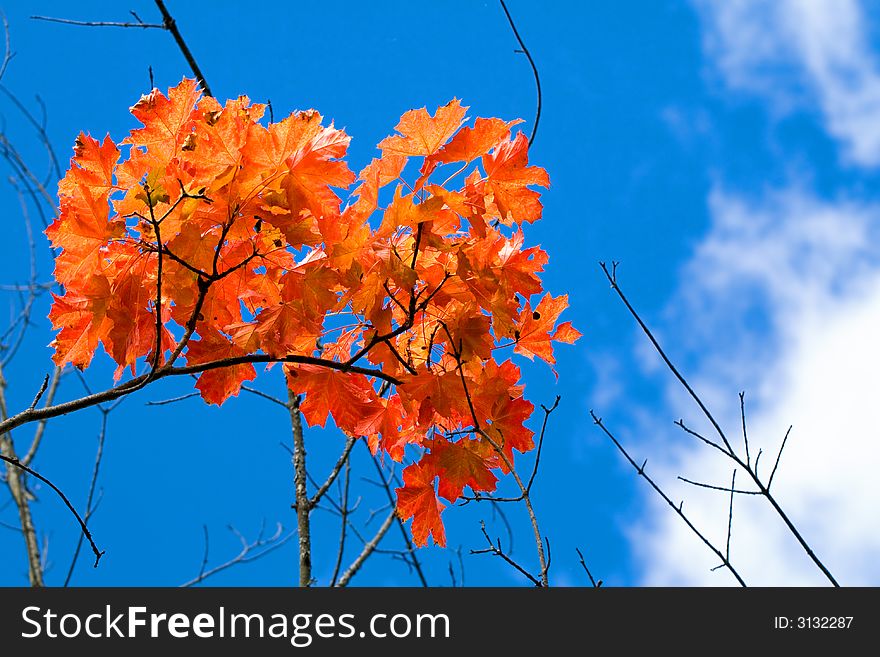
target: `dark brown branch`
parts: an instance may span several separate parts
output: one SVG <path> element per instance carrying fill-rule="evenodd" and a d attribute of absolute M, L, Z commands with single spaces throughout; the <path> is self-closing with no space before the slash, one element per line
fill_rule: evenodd
<path fill-rule="evenodd" d="M 241 364 L 270 363 L 294 363 L 318 365 L 339 371 L 354 372 L 375 377 L 396 385 L 402 383 L 397 379 L 379 370 L 345 364 L 316 357 L 293 355 L 278 357 L 261 354 L 254 354 L 246 356 L 228 358 L 184 367 L 165 367 L 143 374 L 109 389 L 56 405 L 33 409 L 27 409 L 0 422 L 0 433 L 4 433 L 22 425 L 37 421 L 59 416 L 114 400 L 138 390 L 148 383 L 167 377 L 195 374 L 202 372 Z"/>
<path fill-rule="evenodd" d="M 591 409 L 590 414 L 594 422 L 612 442 L 627 461 L 636 471 L 666 503 L 671 508 L 675 511 L 688 527 L 722 562 L 723 567 L 727 568 L 741 586 L 746 587 L 745 582 L 725 555 L 708 540 L 683 512 L 681 505 L 677 506 L 659 486 L 645 471 L 643 463 L 640 467 L 614 435 L 608 430 L 601 419 Z"/>
<path fill-rule="evenodd" d="M 785 446 L 793 425 L 790 425 L 785 435 L 781 445 L 773 468 L 770 476 L 768 480 L 767 488 L 768 492 L 770 488 L 779 465 L 782 453 Z"/>
<path fill-rule="evenodd" d="M 687 432 L 709 445 L 715 447 L 746 472 L 808 556 L 834 587 L 840 585 L 825 565 L 818 557 L 771 493 L 768 486 L 762 482 L 755 469 L 735 452 L 721 427 L 703 401 L 668 357 L 651 331 L 631 304 L 617 283 L 616 272 L 618 263 L 614 262 L 610 271 L 604 262 L 600 262 L 600 266 L 615 292 L 647 337 L 668 368 L 697 405 L 705 417 L 709 420 L 723 444 L 725 448 L 686 428 L 681 420 L 677 423 Z M 777 459 L 777 466 L 782 452 L 782 446 Z"/>
<path fill-rule="evenodd" d="M 708 484 L 691 480 L 681 476 L 676 477 L 681 481 L 697 487 L 728 493 L 731 493 L 731 487 L 726 487 Z M 762 491 L 754 491 L 738 489 L 732 490 L 732 492 L 737 494 L 750 495 L 762 495 Z"/>
<path fill-rule="evenodd" d="M 597 581 L 593 576 L 591 572 L 586 564 L 585 559 L 580 549 L 576 547 L 576 551 L 579 557 L 579 562 L 590 580 L 591 584 L 594 588 L 600 588 L 604 582 L 601 579 Z"/>
<path fill-rule="evenodd" d="M 350 453 L 357 439 L 349 436 L 346 441 L 344 449 L 324 483 L 316 491 L 309 501 L 310 506 L 315 507 L 339 475 L 343 466 L 348 467 Z"/>
<path fill-rule="evenodd" d="M 487 548 L 478 550 L 470 550 L 470 554 L 474 555 L 485 554 L 490 554 L 501 558 L 519 572 L 523 575 L 537 587 L 544 586 L 542 579 L 539 579 L 530 573 L 504 552 L 501 546 L 500 537 L 497 541 L 497 545 L 493 542 L 486 531 L 485 522 L 481 521 L 480 525 L 482 533 L 486 539 L 488 546 Z"/>
<path fill-rule="evenodd" d="M 88 521 L 94 511 L 93 504 L 94 495 L 103 455 L 104 446 L 106 435 L 108 416 L 115 406 L 109 409 L 101 408 L 102 415 L 101 424 L 93 470 L 88 490 L 85 515 L 85 520 Z M 83 534 L 80 534 L 63 586 L 68 586 L 76 565 L 81 550 Z"/>
<path fill-rule="evenodd" d="M 26 454 L 21 460 L 25 465 L 30 465 L 35 457 L 41 443 L 46 427 L 46 420 L 38 422 L 31 445 Z M 61 380 L 62 368 L 56 366 L 54 369 L 52 379 L 45 397 L 45 406 L 51 406 Z"/>
<path fill-rule="evenodd" d="M 742 429 L 744 444 L 746 461 L 747 466 L 751 464 L 747 429 L 744 399 L 746 393 L 742 390 L 739 394 Z"/>
<path fill-rule="evenodd" d="M 371 453 L 371 457 L 381 481 L 389 503 L 392 509 L 391 516 L 395 519 L 407 548 L 407 553 L 409 556 L 411 565 L 416 572 L 423 587 L 429 586 L 409 535 L 400 517 L 396 512 L 396 502 L 389 482 L 385 477 L 381 466 L 377 458 Z M 368 444 L 364 441 L 365 446 Z"/>
<path fill-rule="evenodd" d="M 350 460 L 345 459 L 345 472 L 343 488 L 340 498 L 341 517 L 340 532 L 337 555 L 329 586 L 334 588 L 338 578 L 345 549 L 346 539 L 346 531 L 348 524 L 351 511 L 348 504 L 349 496 L 350 476 L 351 464 Z"/>
<path fill-rule="evenodd" d="M 499 1 L 521 50 L 519 51 L 526 56 L 531 67 L 535 81 L 537 101 L 536 102 L 536 112 L 532 131 L 529 140 L 529 145 L 532 145 L 536 136 L 541 115 L 542 107 L 542 95 L 540 78 L 537 67 L 531 54 L 525 44 L 505 3 L 504 0 Z"/>
<path fill-rule="evenodd" d="M 89 542 L 95 556 L 95 560 L 94 567 L 97 567 L 104 552 L 99 550 L 92 537 L 91 533 L 88 529 L 83 519 L 73 506 L 67 497 L 55 484 L 45 477 L 22 463 L 19 459 L 10 457 L 0 454 L 0 459 L 38 479 L 50 487 L 61 499 L 79 523 L 82 532 Z"/>
<path fill-rule="evenodd" d="M 168 11 L 163 0 L 155 0 L 155 3 L 162 15 L 163 19 L 163 27 L 171 33 L 196 78 L 207 96 L 213 96 L 207 81 L 179 30 L 174 19 Z"/>

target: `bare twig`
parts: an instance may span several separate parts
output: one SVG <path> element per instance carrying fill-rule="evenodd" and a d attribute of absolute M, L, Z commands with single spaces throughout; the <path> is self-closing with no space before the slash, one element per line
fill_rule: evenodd
<path fill-rule="evenodd" d="M 500 537 L 497 541 L 497 544 L 493 542 L 486 531 L 485 522 L 482 520 L 480 524 L 482 533 L 486 539 L 488 546 L 487 548 L 476 550 L 473 549 L 469 552 L 474 555 L 483 554 L 490 554 L 501 558 L 524 576 L 536 586 L 540 587 L 544 585 L 542 580 L 536 577 L 529 572 L 505 553 L 501 546 Z"/>
<path fill-rule="evenodd" d="M 162 29 L 168 31 L 172 36 L 190 68 L 207 96 L 213 95 L 197 62 L 178 28 L 175 20 L 168 10 L 163 0 L 154 0 L 162 16 L 162 23 L 145 23 L 134 13 L 135 22 L 127 21 L 85 21 L 43 16 L 31 16 L 32 19 L 75 26 L 92 27 L 110 27 L 148 29 Z"/>
<path fill-rule="evenodd" d="M 594 422 L 613 443 L 625 458 L 636 471 L 638 475 L 644 478 L 655 492 L 675 511 L 693 533 L 720 559 L 723 566 L 727 568 L 741 586 L 746 587 L 745 582 L 725 555 L 695 526 L 683 511 L 681 505 L 677 506 L 650 476 L 645 471 L 643 463 L 640 467 L 619 441 L 607 428 L 601 419 L 591 409 L 590 414 Z"/>
<path fill-rule="evenodd" d="M 531 134 L 529 138 L 529 145 L 532 145 L 536 136 L 541 115 L 542 107 L 542 95 L 540 78 L 537 67 L 531 54 L 525 44 L 507 7 L 504 0 L 499 1 L 516 39 L 521 49 L 519 52 L 525 55 L 532 69 L 536 88 L 536 112 L 533 126 Z"/>
<path fill-rule="evenodd" d="M 681 476 L 676 477 L 683 482 L 702 488 L 728 493 L 730 493 L 732 489 L 728 487 L 713 485 L 695 481 L 689 479 Z M 736 494 L 751 495 L 762 495 L 762 491 L 754 491 L 748 490 L 736 489 L 731 492 Z"/>
<path fill-rule="evenodd" d="M 781 445 L 773 468 L 770 476 L 768 480 L 767 488 L 768 492 L 772 484 L 775 475 L 778 468 L 783 450 L 785 446 L 793 425 L 790 425 L 785 435 Z"/>
<path fill-rule="evenodd" d="M 93 502 L 98 477 L 103 456 L 104 446 L 106 435 L 108 416 L 115 406 L 110 408 L 101 408 L 102 415 L 101 422 L 101 427 L 98 438 L 97 450 L 87 496 L 85 516 L 86 521 L 89 520 L 94 511 Z M 75 568 L 82 546 L 82 534 L 80 534 L 63 586 L 68 586 Z"/>
<path fill-rule="evenodd" d="M 229 528 L 240 540 L 242 547 L 239 553 L 231 559 L 206 571 L 203 565 L 198 576 L 184 583 L 180 587 L 190 587 L 200 583 L 212 576 L 235 565 L 255 561 L 280 548 L 294 536 L 295 532 L 289 532 L 285 535 L 283 526 L 278 522 L 275 534 L 267 538 L 263 538 L 262 531 L 257 539 L 251 542 L 247 541 L 240 532 L 230 525 Z"/>
<path fill-rule="evenodd" d="M 313 507 L 317 505 L 326 492 L 337 478 L 343 466 L 348 467 L 349 460 L 349 456 L 353 447 L 356 442 L 356 438 L 352 437 L 347 437 L 345 446 L 336 463 L 325 481 L 317 490 L 310 499 L 309 504 Z"/>
<path fill-rule="evenodd" d="M 341 518 L 340 535 L 336 560 L 332 574 L 329 586 L 334 587 L 337 581 L 344 553 L 346 538 L 346 532 L 350 511 L 348 503 L 351 465 L 350 460 L 345 458 L 345 473 L 342 493 L 340 496 Z"/>
<path fill-rule="evenodd" d="M 130 28 L 153 29 L 166 29 L 165 25 L 140 22 L 95 21 L 85 21 L 37 15 L 32 15 L 30 19 L 68 25 L 90 27 L 111 27 Z"/>
<path fill-rule="evenodd" d="M 591 584 L 594 588 L 601 588 L 603 581 L 594 579 L 593 575 L 586 564 L 585 559 L 580 549 L 576 548 L 577 553 L 579 558 L 579 562 L 590 580 Z"/>
<path fill-rule="evenodd" d="M 97 567 L 100 560 L 104 553 L 104 551 L 99 550 L 92 537 L 91 533 L 88 529 L 84 520 L 73 506 L 67 497 L 55 484 L 45 477 L 22 463 L 17 459 L 0 454 L 0 459 L 38 479 L 50 487 L 61 499 L 79 523 L 82 532 L 89 542 L 95 556 L 95 560 L 94 567 Z"/>
<path fill-rule="evenodd" d="M 30 465 L 36 455 L 42 440 L 43 435 L 45 434 L 46 420 L 42 420 L 37 425 L 31 445 L 24 457 L 20 460 L 26 465 Z M 53 372 L 52 379 L 45 397 L 45 406 L 51 406 L 61 380 L 62 368 L 56 366 Z"/>
<path fill-rule="evenodd" d="M 178 28 L 174 19 L 168 11 L 163 0 L 155 0 L 155 3 L 162 15 L 163 19 L 163 27 L 171 33 L 196 78 L 199 82 L 206 95 L 211 96 L 213 95 L 207 82 L 202 72 Z"/>
<path fill-rule="evenodd" d="M 396 509 L 392 508 L 372 539 L 365 544 L 359 554 L 353 562 L 339 578 L 336 584 L 337 587 L 343 587 L 347 586 L 353 576 L 359 571 L 363 564 L 370 555 L 377 551 L 377 547 L 397 517 Z"/>
<path fill-rule="evenodd" d="M 423 587 L 427 587 L 428 583 L 420 563 L 409 535 L 400 517 L 396 512 L 396 502 L 389 482 L 385 477 L 383 470 L 377 458 L 371 452 L 371 457 L 381 481 L 389 503 L 392 509 L 392 515 L 396 522 L 400 530 L 403 539 L 407 547 L 407 552 L 413 568 L 417 574 Z M 366 447 L 366 441 L 364 443 Z"/>
<path fill-rule="evenodd" d="M 640 327 L 668 368 L 699 408 L 704 416 L 711 424 L 723 444 L 723 448 L 718 444 L 687 428 L 681 420 L 676 423 L 687 432 L 720 451 L 728 458 L 745 471 L 800 545 L 807 555 L 833 586 L 839 586 L 838 582 L 806 541 L 798 529 L 779 504 L 770 491 L 769 486 L 763 483 L 748 457 L 742 458 L 736 453 L 717 420 L 700 397 L 669 358 L 651 331 L 631 304 L 617 282 L 616 271 L 618 263 L 614 262 L 610 270 L 603 261 L 599 264 L 612 288 Z M 778 465 L 785 439 L 776 460 Z M 744 403 L 740 408 L 744 417 Z"/>
<path fill-rule="evenodd" d="M 751 464 L 747 429 L 744 398 L 745 394 L 744 390 L 739 393 L 742 428 L 742 431 L 744 443 L 746 462 L 747 466 Z"/>
<path fill-rule="evenodd" d="M 526 486 L 526 492 L 530 493 L 533 483 L 538 472 L 543 443 L 549 417 L 552 412 L 558 407 L 561 397 L 557 395 L 552 406 L 548 408 L 542 404 L 542 409 L 545 413 L 540 433 L 533 470 Z"/>

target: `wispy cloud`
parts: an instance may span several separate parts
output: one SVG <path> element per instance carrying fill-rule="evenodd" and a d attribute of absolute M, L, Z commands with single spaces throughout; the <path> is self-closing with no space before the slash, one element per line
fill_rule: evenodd
<path fill-rule="evenodd" d="M 738 389 L 748 390 L 751 455 L 763 448 L 762 471 L 766 478 L 787 426 L 795 425 L 774 484 L 776 494 L 805 535 L 839 579 L 848 584 L 880 584 L 880 523 L 877 519 L 880 485 L 873 465 L 880 453 L 880 409 L 876 401 L 880 385 L 880 208 L 843 200 L 827 202 L 799 188 L 748 199 L 717 188 L 711 195 L 712 228 L 685 268 L 663 332 L 690 355 L 692 381 L 707 397 L 734 437 L 739 423 Z M 821 584 L 823 579 L 766 504 L 758 497 L 738 497 L 735 507 L 732 560 L 751 584 Z M 724 584 L 729 580 L 722 572 L 710 572 L 713 557 L 668 509 L 654 504 L 632 536 L 648 584 Z M 669 435 L 669 444 L 678 445 L 654 473 L 684 502 L 689 515 L 723 547 L 726 538 L 728 498 L 726 494 L 695 489 L 675 480 L 676 474 L 724 486 L 731 478 L 731 465 L 712 450 Z M 699 424 L 699 413 L 671 384 L 668 412 Z"/>
<path fill-rule="evenodd" d="M 774 2 L 759 0 L 695 0 L 703 21 L 705 49 L 713 65 L 731 89 L 757 94 L 770 101 L 775 110 L 785 112 L 800 108 L 819 108 L 827 132 L 841 143 L 844 156 L 850 163 L 872 167 L 880 164 L 880 65 L 868 42 L 869 17 L 859 0 L 781 0 Z"/>

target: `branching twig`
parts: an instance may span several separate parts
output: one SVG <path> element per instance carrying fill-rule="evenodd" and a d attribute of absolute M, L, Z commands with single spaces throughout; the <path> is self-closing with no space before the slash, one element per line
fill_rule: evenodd
<path fill-rule="evenodd" d="M 536 586 L 540 587 L 544 585 L 542 580 L 534 576 L 505 553 L 501 546 L 500 537 L 497 541 L 497 545 L 493 542 L 486 531 L 485 522 L 481 521 L 481 531 L 485 538 L 488 544 L 487 548 L 476 550 L 473 549 L 469 552 L 474 555 L 483 554 L 489 554 L 500 557 L 507 563 L 523 575 Z"/>
<path fill-rule="evenodd" d="M 407 553 L 423 587 L 429 586 L 411 540 L 409 534 L 399 516 L 396 512 L 396 504 L 389 482 L 385 478 L 384 474 L 377 458 L 371 454 L 371 456 L 392 510 L 391 516 L 395 519 L 400 530 L 403 539 L 407 547 Z"/>
<path fill-rule="evenodd" d="M 723 446 L 687 428 L 681 420 L 676 423 L 687 432 L 720 451 L 737 466 L 745 471 L 800 545 L 803 550 L 833 586 L 839 586 L 838 582 L 812 549 L 770 491 L 769 481 L 766 486 L 758 475 L 756 467 L 753 467 L 749 457 L 741 458 L 733 448 L 720 425 L 701 398 L 694 390 L 686 379 L 672 362 L 642 318 L 631 304 L 617 282 L 616 271 L 618 263 L 614 262 L 610 271 L 604 262 L 600 262 L 600 266 L 612 288 L 647 337 L 670 371 L 700 409 L 705 418 L 711 423 Z M 741 398 L 741 410 L 745 427 L 743 394 Z M 777 466 L 786 440 L 784 440 L 777 459 Z"/>
<path fill-rule="evenodd" d="M 212 576 L 237 564 L 248 563 L 261 558 L 281 547 L 293 537 L 295 532 L 284 533 L 284 527 L 278 522 L 276 531 L 271 537 L 263 538 L 262 531 L 256 540 L 248 542 L 240 532 L 230 525 L 229 528 L 239 539 L 242 545 L 241 552 L 228 561 L 206 571 L 203 564 L 198 576 L 181 585 L 181 587 L 190 587 L 200 583 Z"/>
<path fill-rule="evenodd" d="M 640 466 L 617 439 L 607 428 L 601 419 L 591 409 L 590 414 L 594 422 L 613 443 L 631 466 L 636 470 L 637 474 L 645 479 L 651 487 L 679 516 L 693 533 L 721 560 L 723 567 L 727 568 L 741 586 L 745 587 L 746 583 L 739 574 L 726 556 L 707 539 L 691 521 L 683 511 L 681 505 L 677 506 L 650 476 L 645 472 L 644 463 Z"/>
<path fill-rule="evenodd" d="M 576 547 L 576 551 L 579 557 L 579 562 L 586 573 L 591 583 L 594 588 L 600 588 L 604 582 L 600 579 L 601 580 L 595 580 L 590 570 L 586 564 L 585 559 L 580 549 Z"/>
<path fill-rule="evenodd" d="M 359 570 L 368 557 L 377 550 L 378 545 L 398 516 L 397 517 L 396 509 L 392 508 L 373 538 L 364 545 L 360 553 L 352 563 L 339 578 L 336 584 L 337 587 L 343 587 L 347 586 L 351 579 Z"/>

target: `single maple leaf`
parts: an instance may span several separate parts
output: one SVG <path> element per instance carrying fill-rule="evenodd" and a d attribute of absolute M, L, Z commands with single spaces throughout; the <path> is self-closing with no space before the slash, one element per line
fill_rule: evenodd
<path fill-rule="evenodd" d="M 542 206 L 539 200 L 540 194 L 528 188 L 528 184 L 549 187 L 550 183 L 548 175 L 542 167 L 528 166 L 528 140 L 521 131 L 514 140 L 502 143 L 491 153 L 483 156 L 482 161 L 487 177 L 486 184 L 493 194 L 493 200 L 502 223 L 509 225 L 513 222 L 533 222 L 541 218 Z"/>
<path fill-rule="evenodd" d="M 465 114 L 468 108 L 461 106 L 459 99 L 454 99 L 437 110 L 433 118 L 425 107 L 404 113 L 395 129 L 400 135 L 388 136 L 377 145 L 382 150 L 406 156 L 421 156 L 425 158 L 420 171 L 421 175 L 413 189 L 418 191 L 439 163 L 430 158 L 453 136 L 465 119 Z"/>
<path fill-rule="evenodd" d="M 300 406 L 300 410 L 310 425 L 325 426 L 328 415 L 332 414 L 337 427 L 350 435 L 360 435 L 358 429 L 369 423 L 368 416 L 381 414 L 383 407 L 377 403 L 377 396 L 367 378 L 362 374 L 338 371 L 315 365 L 300 365 L 287 368 L 289 387 L 298 394 L 305 394 L 305 399 Z"/>
<path fill-rule="evenodd" d="M 533 311 L 527 302 L 519 318 L 516 341 L 514 351 L 525 356 L 531 360 L 537 356 L 549 364 L 555 364 L 551 341 L 558 341 L 573 343 L 581 336 L 580 332 L 573 328 L 570 322 L 562 323 L 554 332 L 553 327 L 562 311 L 568 307 L 568 295 L 561 295 L 554 299 L 548 292 Z"/>
<path fill-rule="evenodd" d="M 467 126 L 458 131 L 453 138 L 431 157 L 440 163 L 464 162 L 468 163 L 486 154 L 500 142 L 509 139 L 511 127 L 524 121 L 520 119 L 507 122 L 496 118 L 477 118 L 473 128 Z"/>
<path fill-rule="evenodd" d="M 405 521 L 412 517 L 413 521 L 411 529 L 415 545 L 422 547 L 427 545 L 429 535 L 433 537 L 434 542 L 444 548 L 446 544 L 445 530 L 440 515 L 445 506 L 436 498 L 435 485 L 436 474 L 429 466 L 414 462 L 403 470 L 404 487 L 396 489 L 398 516 Z"/>
<path fill-rule="evenodd" d="M 243 382 L 256 379 L 256 371 L 251 363 L 243 363 L 205 371 L 200 374 L 196 386 L 205 402 L 220 405 L 231 396 L 238 396 Z M 198 340 L 191 340 L 188 344 L 186 353 L 187 363 L 193 365 L 246 355 L 245 351 L 221 333 L 215 331 L 207 332 Z"/>
<path fill-rule="evenodd" d="M 481 452 L 481 441 L 466 438 L 455 442 L 450 442 L 444 439 L 438 439 L 431 443 L 431 452 L 429 458 L 436 459 L 436 467 L 439 475 L 438 494 L 450 502 L 455 502 L 462 494 L 464 488 L 469 487 L 475 492 L 492 492 L 496 489 L 497 477 L 491 472 L 492 460 L 487 460 Z"/>
<path fill-rule="evenodd" d="M 180 84 L 170 89 L 167 97 L 156 89 L 145 95 L 131 108 L 131 112 L 145 127 L 133 130 L 130 135 L 122 143 L 145 148 L 153 161 L 165 163 L 177 154 L 191 132 L 196 121 L 195 108 L 201 94 L 197 80 L 184 78 Z"/>

